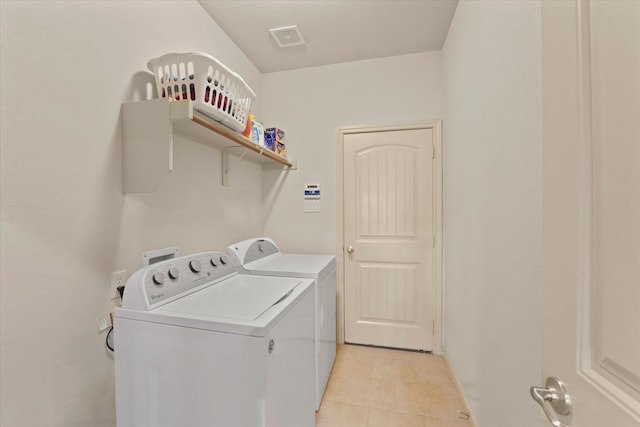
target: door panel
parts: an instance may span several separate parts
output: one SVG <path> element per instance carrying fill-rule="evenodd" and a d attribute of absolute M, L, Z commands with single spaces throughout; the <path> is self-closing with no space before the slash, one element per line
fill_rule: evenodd
<path fill-rule="evenodd" d="M 365 150 L 356 155 L 357 184 L 358 194 L 356 198 L 356 210 L 358 217 L 358 235 L 362 237 L 413 237 L 415 226 L 414 190 L 415 162 L 416 150 L 411 147 L 377 147 Z"/>
<path fill-rule="evenodd" d="M 542 2 L 543 43 L 544 131 L 543 210 L 545 298 L 542 377 L 555 376 L 565 383 L 573 402 L 572 414 L 557 417 L 564 425 L 586 427 L 640 427 L 640 166 L 640 1 L 606 1 Z M 540 426 L 550 425 L 546 418 Z"/>
<path fill-rule="evenodd" d="M 592 327 L 593 367 L 601 375 L 640 401 L 640 305 L 640 124 L 640 28 L 640 7 L 637 2 L 593 2 L 589 2 L 589 15 L 591 56 L 592 160 L 593 169 L 592 186 L 592 232 L 593 236 L 592 269 L 593 304 Z M 616 49 L 622 45 L 625 49 Z"/>
<path fill-rule="evenodd" d="M 433 334 L 435 315 L 434 264 L 434 172 L 433 165 L 434 129 L 413 129 L 407 130 L 355 133 L 344 136 L 344 245 L 353 249 L 345 253 L 345 342 L 414 349 L 429 350 L 433 349 Z"/>
<path fill-rule="evenodd" d="M 360 263 L 358 267 L 357 276 L 360 282 L 356 288 L 362 292 L 358 296 L 360 304 L 361 319 L 369 321 L 386 321 L 404 324 L 413 324 L 415 317 L 414 301 L 416 276 L 416 265 L 402 265 L 382 263 Z"/>

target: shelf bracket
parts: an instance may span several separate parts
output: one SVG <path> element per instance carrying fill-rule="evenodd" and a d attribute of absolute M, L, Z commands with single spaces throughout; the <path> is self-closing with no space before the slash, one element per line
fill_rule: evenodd
<path fill-rule="evenodd" d="M 232 149 L 244 149 L 238 160 L 238 163 L 241 162 L 249 150 L 250 149 L 239 146 L 237 147 L 227 147 L 222 150 L 222 168 L 221 166 L 222 174 L 222 186 L 228 187 L 228 174 L 233 168 L 230 161 L 229 156 L 229 151 Z"/>

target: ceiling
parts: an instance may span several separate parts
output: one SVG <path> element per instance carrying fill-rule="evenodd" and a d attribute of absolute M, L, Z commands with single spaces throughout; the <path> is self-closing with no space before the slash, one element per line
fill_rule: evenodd
<path fill-rule="evenodd" d="M 339 1 L 323 0 L 291 0 L 287 1 L 245 0 L 198 0 L 204 9 L 263 73 L 367 59 L 407 54 L 442 49 L 458 0 L 343 0 Z M 270 34 L 268 29 L 297 25 L 305 41 L 305 45 L 280 48 Z"/>

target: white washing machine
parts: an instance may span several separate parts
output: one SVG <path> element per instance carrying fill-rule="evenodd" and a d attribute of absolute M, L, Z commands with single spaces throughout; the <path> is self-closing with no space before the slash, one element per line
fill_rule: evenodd
<path fill-rule="evenodd" d="M 274 241 L 268 238 L 255 238 L 236 243 L 227 247 L 230 257 L 240 273 L 268 276 L 280 276 L 316 279 L 315 292 L 316 327 L 315 342 L 316 357 L 315 368 L 315 399 L 316 411 L 319 407 L 336 357 L 336 279 L 335 256 L 292 254 L 281 253 Z"/>
<path fill-rule="evenodd" d="M 126 284 L 122 305 L 114 310 L 116 405 L 118 427 L 200 426 L 243 427 L 299 427 L 315 425 L 314 353 L 315 349 L 315 322 L 314 279 L 240 275 L 223 253 L 209 252 L 169 260 L 148 266 L 133 274 Z"/>

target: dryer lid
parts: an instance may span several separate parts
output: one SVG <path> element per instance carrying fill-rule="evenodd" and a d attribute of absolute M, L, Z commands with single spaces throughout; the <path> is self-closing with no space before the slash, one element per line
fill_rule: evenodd
<path fill-rule="evenodd" d="M 321 279 L 329 272 L 335 268 L 335 256 L 319 255 L 291 254 L 276 253 L 243 265 L 244 269 L 252 274 L 259 275 L 297 277 Z"/>

